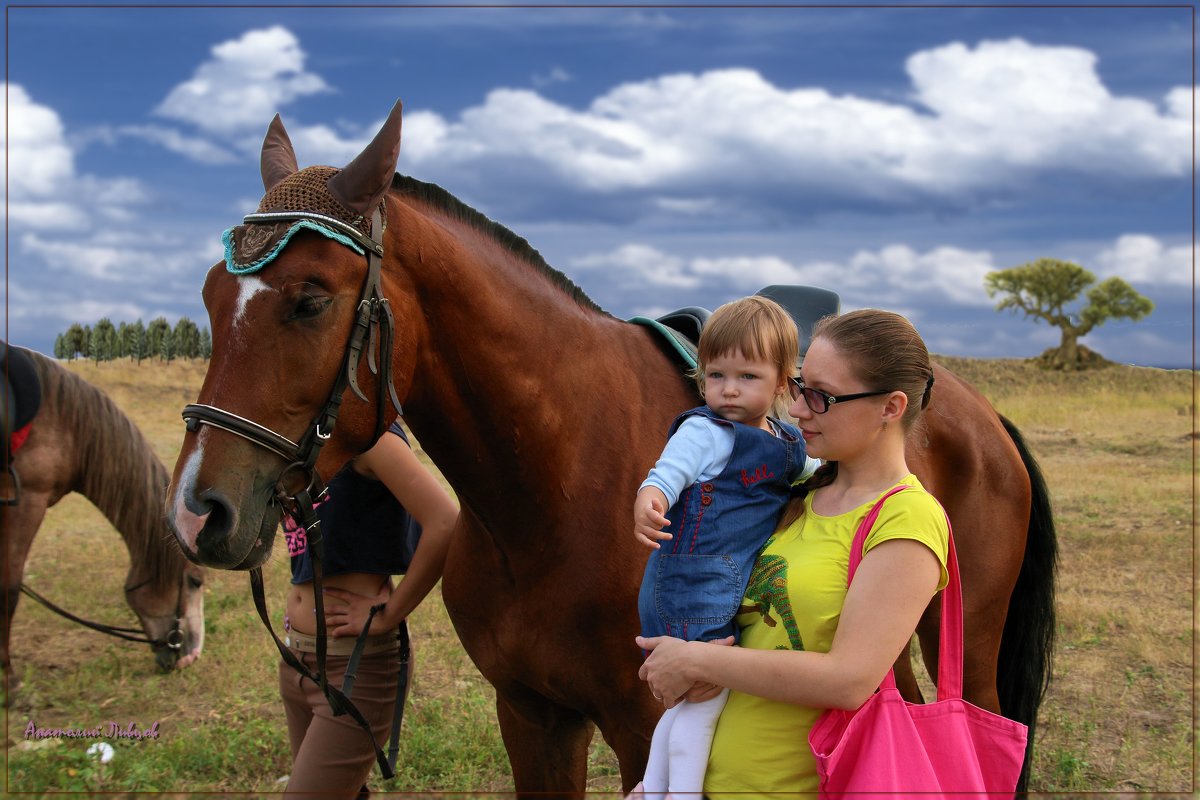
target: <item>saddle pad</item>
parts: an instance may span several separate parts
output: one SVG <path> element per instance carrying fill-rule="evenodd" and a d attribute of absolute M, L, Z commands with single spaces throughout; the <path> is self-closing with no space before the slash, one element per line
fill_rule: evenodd
<path fill-rule="evenodd" d="M 697 347 L 685 338 L 683 334 L 668 327 L 654 319 L 639 316 L 629 319 L 628 322 L 648 327 L 659 334 L 661 338 L 667 342 L 669 349 L 680 361 L 686 369 L 691 370 L 697 368 Z"/>

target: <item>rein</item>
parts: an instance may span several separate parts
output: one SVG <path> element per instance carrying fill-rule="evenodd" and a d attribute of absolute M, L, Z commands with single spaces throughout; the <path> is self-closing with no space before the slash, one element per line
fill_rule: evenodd
<path fill-rule="evenodd" d="M 138 628 L 120 627 L 90 621 L 75 615 L 58 606 L 22 582 L 19 590 L 48 609 L 67 619 L 90 629 L 129 641 L 150 644 L 155 651 L 165 648 L 180 651 L 184 639 L 181 626 L 184 613 L 184 594 L 182 582 L 186 576 L 181 579 L 173 627 L 165 636 L 159 639 L 152 639 L 142 634 Z M 149 582 L 148 580 L 134 586 L 125 588 L 126 595 Z"/>
<path fill-rule="evenodd" d="M 409 646 L 406 626 L 401 624 L 399 636 L 401 666 L 389 753 L 385 756 L 365 718 L 350 700 L 358 661 L 367 638 L 371 620 L 383 605 L 372 608 L 347 666 L 342 690 L 329 685 L 326 672 L 327 640 L 322 584 L 325 550 L 315 506 L 326 492 L 314 467 L 322 447 L 331 437 L 347 386 L 364 402 L 369 402 L 358 384 L 358 371 L 365 343 L 369 370 L 378 377 L 376 389 L 376 425 L 370 448 L 385 432 L 384 406 L 389 401 L 402 416 L 391 373 L 391 353 L 394 336 L 394 316 L 381 287 L 383 244 L 339 219 L 308 211 L 281 211 L 245 215 L 244 224 L 262 224 L 306 220 L 316 222 L 350 238 L 365 250 L 368 268 L 345 352 L 344 365 L 336 377 L 326 402 L 298 443 L 256 422 L 209 404 L 188 404 L 181 413 L 190 432 L 205 424 L 232 433 L 278 455 L 288 462 L 276 480 L 274 500 L 304 527 L 312 557 L 317 629 L 317 673 L 312 673 L 275 634 L 266 607 L 262 568 L 250 569 L 251 588 L 257 610 L 285 662 L 320 687 L 335 716 L 348 713 L 370 736 L 384 779 L 392 778 L 398 749 L 398 735 L 407 689 Z M 286 477 L 298 471 L 304 479 L 304 487 L 289 494 Z M 372 219 L 371 233 L 383 237 L 382 213 L 377 206 Z"/>

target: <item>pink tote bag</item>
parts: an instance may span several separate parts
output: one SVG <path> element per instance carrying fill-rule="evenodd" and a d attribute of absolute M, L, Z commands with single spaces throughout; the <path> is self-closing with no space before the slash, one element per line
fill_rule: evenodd
<path fill-rule="evenodd" d="M 816 760 L 822 797 L 881 795 L 908 793 L 943 797 L 950 793 L 1013 793 L 1022 768 L 1028 733 L 1027 726 L 970 704 L 962 699 L 963 649 L 961 585 L 952 533 L 947 560 L 949 582 L 943 593 L 936 703 L 908 704 L 897 690 L 894 673 L 890 669 L 877 692 L 855 712 L 827 709 L 810 732 L 809 743 Z M 851 548 L 848 585 L 862 557 L 862 546 L 886 498 L 907 487 L 894 488 L 876 503 L 857 531 Z"/>

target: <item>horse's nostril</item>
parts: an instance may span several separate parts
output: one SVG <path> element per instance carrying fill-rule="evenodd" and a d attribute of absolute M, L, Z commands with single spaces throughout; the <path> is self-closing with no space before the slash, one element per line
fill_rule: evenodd
<path fill-rule="evenodd" d="M 217 492 L 208 492 L 201 495 L 200 499 L 205 508 L 204 523 L 197 537 L 197 549 L 206 554 L 205 560 L 211 559 L 222 560 L 228 556 L 229 538 L 237 524 L 237 514 L 231 505 Z"/>
<path fill-rule="evenodd" d="M 232 514 L 225 504 L 210 498 L 207 503 L 209 509 L 204 529 L 210 534 L 222 538 L 227 535 L 231 527 Z"/>

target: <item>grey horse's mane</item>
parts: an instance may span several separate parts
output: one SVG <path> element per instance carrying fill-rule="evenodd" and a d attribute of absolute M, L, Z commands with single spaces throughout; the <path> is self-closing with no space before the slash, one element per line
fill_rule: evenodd
<path fill-rule="evenodd" d="M 74 444 L 66 457 L 72 459 L 75 481 L 71 488 L 87 497 L 108 519 L 125 540 L 132 561 L 157 590 L 166 590 L 182 579 L 184 557 L 166 522 L 164 503 L 170 476 L 143 434 L 103 391 L 39 353 L 28 350 L 42 385 L 42 406 L 32 426 L 54 424 L 54 418 Z"/>

